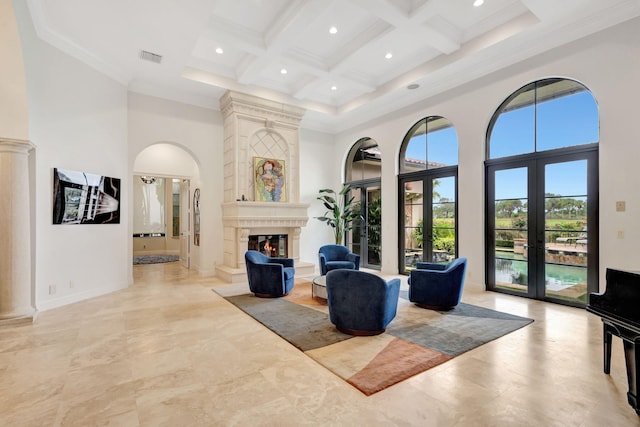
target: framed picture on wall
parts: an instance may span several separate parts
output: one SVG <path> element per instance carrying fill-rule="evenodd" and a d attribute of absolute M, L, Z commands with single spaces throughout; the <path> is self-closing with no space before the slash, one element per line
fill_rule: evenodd
<path fill-rule="evenodd" d="M 200 246 L 200 188 L 195 188 L 193 196 L 193 206 L 194 228 L 193 232 L 194 242 L 194 246 Z"/>
<path fill-rule="evenodd" d="M 53 168 L 53 224 L 120 224 L 120 179 L 65 169 Z"/>
<path fill-rule="evenodd" d="M 281 160 L 258 157 L 254 157 L 255 195 L 255 201 L 283 202 L 287 202 L 286 191 L 285 160 Z"/>

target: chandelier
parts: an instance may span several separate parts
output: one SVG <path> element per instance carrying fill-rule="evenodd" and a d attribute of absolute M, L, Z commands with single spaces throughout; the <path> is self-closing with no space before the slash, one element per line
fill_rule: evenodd
<path fill-rule="evenodd" d="M 141 181 L 146 184 L 151 184 L 155 183 L 157 178 L 152 176 L 140 176 Z"/>

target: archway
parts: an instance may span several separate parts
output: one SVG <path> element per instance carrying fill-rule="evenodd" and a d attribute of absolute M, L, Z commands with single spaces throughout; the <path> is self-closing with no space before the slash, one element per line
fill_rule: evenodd
<path fill-rule="evenodd" d="M 199 244 L 200 240 L 199 217 L 200 170 L 197 162 L 192 154 L 180 145 L 169 142 L 160 142 L 148 146 L 136 155 L 133 166 L 133 177 L 131 187 L 131 201 L 132 247 L 134 257 L 144 255 L 162 255 L 167 256 L 178 255 L 182 266 L 187 268 L 200 264 Z"/>

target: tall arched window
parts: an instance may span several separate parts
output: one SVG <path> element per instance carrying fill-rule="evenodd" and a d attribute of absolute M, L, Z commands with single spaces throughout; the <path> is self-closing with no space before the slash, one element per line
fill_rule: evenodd
<path fill-rule="evenodd" d="M 570 79 L 550 78 L 531 83 L 519 89 L 506 99 L 493 115 L 487 133 L 486 183 L 487 187 L 486 210 L 486 281 L 488 289 L 576 306 L 586 306 L 588 294 L 598 289 L 598 156 L 599 124 L 597 103 L 589 90 L 582 84 Z"/>
<path fill-rule="evenodd" d="M 458 165 L 458 150 L 457 135 L 455 129 L 448 119 L 438 116 L 431 116 L 418 121 L 408 132 L 401 148 L 400 158 L 404 159 L 400 163 L 400 173 L 407 173 L 422 170 L 439 168 Z"/>
<path fill-rule="evenodd" d="M 357 182 L 381 178 L 381 168 L 382 162 L 380 150 L 376 141 L 370 138 L 362 138 L 353 145 L 347 157 L 345 176 L 347 182 Z"/>
<path fill-rule="evenodd" d="M 370 138 L 362 138 L 354 144 L 348 154 L 345 169 L 345 183 L 351 185 L 352 189 L 350 195 L 355 197 L 355 202 L 359 204 L 363 220 L 355 222 L 353 228 L 347 237 L 353 252 L 361 255 L 361 266 L 376 269 L 380 268 L 382 252 L 381 245 L 381 182 L 382 162 L 381 153 L 376 141 Z"/>
<path fill-rule="evenodd" d="M 449 120 L 440 116 L 430 116 L 422 119 L 412 126 L 403 141 L 400 151 L 399 178 L 400 210 L 399 218 L 400 252 L 399 264 L 401 273 L 406 273 L 415 268 L 416 262 L 425 261 L 442 263 L 447 262 L 457 256 L 457 183 L 458 139 L 455 129 Z"/>

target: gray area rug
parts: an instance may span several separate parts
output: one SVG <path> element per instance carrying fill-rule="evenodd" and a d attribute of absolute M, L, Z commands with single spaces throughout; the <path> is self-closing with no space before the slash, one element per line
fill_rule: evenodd
<path fill-rule="evenodd" d="M 446 354 L 453 357 L 514 331 L 532 322 L 534 320 L 460 302 L 458 306 L 449 311 L 437 311 L 426 314 L 438 313 L 434 316 L 425 316 L 423 323 L 419 324 L 400 322 L 390 324 L 386 332 L 394 336 Z"/>
<path fill-rule="evenodd" d="M 302 351 L 305 351 L 325 346 L 351 338 L 351 336 L 339 332 L 329 320 L 328 314 L 279 298 L 270 299 L 254 297 L 253 293 L 228 297 L 226 299 Z"/>
<path fill-rule="evenodd" d="M 133 256 L 133 265 L 142 264 L 152 264 L 161 263 L 174 262 L 179 260 L 179 255 L 146 255 L 142 256 Z"/>
<path fill-rule="evenodd" d="M 467 351 L 528 325 L 534 320 L 464 303 L 449 311 L 436 311 L 419 308 L 407 300 L 407 291 L 401 292 L 396 316 L 383 334 L 372 337 L 353 337 L 340 332 L 330 323 L 327 305 L 319 305 L 311 296 L 310 282 L 297 282 L 290 295 L 284 298 L 264 299 L 247 293 L 247 285 L 218 287 L 213 290 L 253 318 L 367 395 L 373 394 L 410 377 L 447 361 Z"/>
<path fill-rule="evenodd" d="M 390 323 L 385 333 L 453 357 L 514 331 L 532 322 L 534 320 L 464 303 L 449 311 L 437 311 L 421 309 L 405 301 L 399 304 L 397 317 Z M 225 297 L 230 302 L 301 350 L 305 351 L 330 345 L 353 337 L 336 330 L 327 313 L 279 298 L 268 299 L 255 297 L 252 293 Z M 406 291 L 400 294 L 406 300 Z"/>

